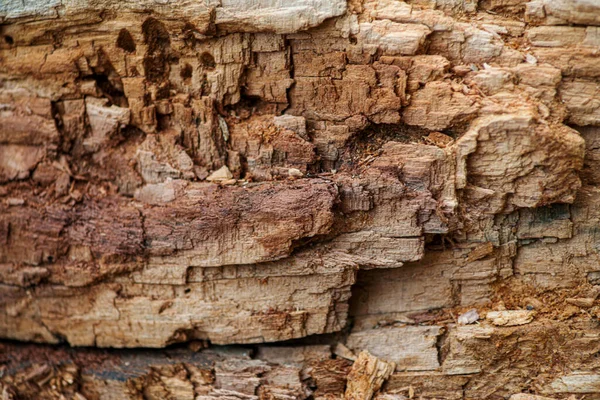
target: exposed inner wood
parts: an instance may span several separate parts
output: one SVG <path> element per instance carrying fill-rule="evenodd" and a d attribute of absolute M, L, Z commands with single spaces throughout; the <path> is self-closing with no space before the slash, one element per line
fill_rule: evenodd
<path fill-rule="evenodd" d="M 590 0 L 336 0 L 106 1 L 62 0 L 0 3 L 0 339 L 0 398 L 118 399 L 488 399 L 600 398 L 600 3 Z"/>

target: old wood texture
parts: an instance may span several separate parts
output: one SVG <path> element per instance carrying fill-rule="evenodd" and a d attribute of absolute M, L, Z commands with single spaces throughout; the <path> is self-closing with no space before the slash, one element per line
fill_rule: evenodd
<path fill-rule="evenodd" d="M 0 1 L 0 338 L 41 344 L 2 343 L 1 400 L 21 397 L 85 399 L 141 398 L 222 399 L 432 398 L 454 399 L 557 398 L 600 399 L 600 58 L 600 4 L 591 0 L 473 0 L 87 1 L 83 0 L 17 1 Z M 474 318 L 459 326 L 458 317 L 470 309 Z M 82 346 L 128 350 L 74 349 Z"/>

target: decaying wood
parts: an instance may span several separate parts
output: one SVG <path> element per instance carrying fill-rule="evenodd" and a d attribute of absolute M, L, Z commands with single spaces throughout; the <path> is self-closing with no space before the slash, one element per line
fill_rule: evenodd
<path fill-rule="evenodd" d="M 0 375 L 1 398 L 138 399 L 302 399 L 357 398 L 401 399 L 600 398 L 599 330 L 600 306 L 600 88 L 600 5 L 590 0 L 445 0 L 117 1 L 56 0 L 0 3 L 0 337 L 20 341 L 129 350 L 75 349 L 3 342 Z M 158 349 L 186 341 L 190 348 Z"/>
<path fill-rule="evenodd" d="M 395 364 L 381 360 L 373 356 L 367 351 L 363 351 L 358 355 L 348 376 L 348 382 L 344 398 L 347 400 L 370 400 L 376 392 L 380 389 L 382 385 L 395 369 Z"/>

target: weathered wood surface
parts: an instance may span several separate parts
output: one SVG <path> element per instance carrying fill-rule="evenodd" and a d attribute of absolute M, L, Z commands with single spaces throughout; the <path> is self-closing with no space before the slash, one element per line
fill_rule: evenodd
<path fill-rule="evenodd" d="M 600 66 L 600 5 L 591 0 L 445 0 L 115 1 L 6 1 L 0 4 L 0 338 L 77 346 L 161 348 L 174 343 L 253 344 L 251 355 L 211 349 L 197 353 L 182 350 L 169 363 L 160 358 L 166 353 L 66 349 L 75 366 L 60 364 L 60 350 L 6 343 L 1 395 L 82 398 L 328 398 L 507 398 L 520 392 L 555 398 L 579 395 L 599 399 L 598 331 L 600 280 Z M 105 376 L 85 368 L 85 354 L 111 354 Z M 33 348 L 53 355 L 28 364 L 21 363 Z M 132 362 L 121 357 L 145 357 L 131 374 L 115 377 Z M 457 326 L 458 316 L 473 309 L 472 318 Z M 395 373 L 377 373 L 395 362 Z M 346 384 L 348 373 L 358 378 L 355 386 Z M 282 347 L 263 345 L 293 339 Z M 375 359 L 358 357 L 365 350 Z"/>

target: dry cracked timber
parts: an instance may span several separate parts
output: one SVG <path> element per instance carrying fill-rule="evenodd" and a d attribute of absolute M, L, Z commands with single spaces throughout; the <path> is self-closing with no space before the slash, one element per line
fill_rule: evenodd
<path fill-rule="evenodd" d="M 112 399 L 496 399 L 531 400 L 549 398 L 600 399 L 600 3 L 596 0 L 392 0 L 14 1 L 0 3 L 0 337 L 11 340 L 0 345 L 0 386 L 2 399 L 25 398 Z M 167 350 L 100 349 L 76 347 L 163 348 Z"/>

